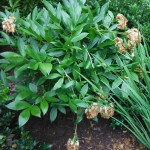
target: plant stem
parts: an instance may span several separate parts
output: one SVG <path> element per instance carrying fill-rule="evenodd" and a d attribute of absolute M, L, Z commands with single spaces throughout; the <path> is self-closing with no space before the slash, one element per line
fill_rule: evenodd
<path fill-rule="evenodd" d="M 119 31 L 106 30 L 97 30 L 98 33 L 103 32 L 112 32 L 113 33 L 122 35 L 126 35 L 126 33 L 118 32 Z"/>

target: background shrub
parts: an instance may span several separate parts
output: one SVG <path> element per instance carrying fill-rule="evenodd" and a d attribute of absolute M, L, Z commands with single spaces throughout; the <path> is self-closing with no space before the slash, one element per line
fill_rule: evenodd
<path fill-rule="evenodd" d="M 113 12 L 115 16 L 119 13 L 121 13 L 125 15 L 128 18 L 129 22 L 129 27 L 133 27 L 140 28 L 140 29 L 146 40 L 149 44 L 150 38 L 149 34 L 150 30 L 150 4 L 149 0 L 140 0 L 142 1 L 136 0 L 132 1 L 128 0 L 121 1 L 117 0 L 110 0 L 110 4 L 109 9 Z M 19 0 L 8 0 L 6 1 L 2 0 L 0 3 L 1 4 L 1 8 L 0 10 L 3 11 L 4 9 L 4 8 L 10 11 L 16 11 L 16 9 L 19 9 L 22 15 L 26 15 L 28 14 L 37 6 L 42 9 L 43 5 L 41 0 L 36 0 L 31 1 L 27 0 L 23 1 Z M 103 5 L 107 2 L 103 0 L 96 0 L 98 1 L 93 0 L 89 0 L 87 3 L 93 7 L 96 7 L 98 2 L 101 6 Z M 49 2 L 55 4 L 56 6 L 58 2 L 63 2 L 59 0 L 49 0 Z"/>

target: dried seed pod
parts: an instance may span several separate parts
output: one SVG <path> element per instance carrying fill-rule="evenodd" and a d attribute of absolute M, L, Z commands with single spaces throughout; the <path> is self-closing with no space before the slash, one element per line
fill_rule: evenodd
<path fill-rule="evenodd" d="M 116 39 L 115 37 L 115 45 L 119 48 L 118 51 L 120 53 L 126 53 L 126 48 L 125 47 L 122 39 L 117 37 Z"/>
<path fill-rule="evenodd" d="M 127 25 L 128 20 L 126 18 L 124 15 L 119 13 L 116 17 L 116 21 L 117 20 L 119 24 L 117 26 L 118 29 L 125 29 Z"/>
<path fill-rule="evenodd" d="M 89 108 L 85 110 L 85 112 L 87 119 L 92 119 L 96 117 L 98 115 L 99 111 L 99 107 L 97 103 L 93 103 L 93 105 Z"/>
<path fill-rule="evenodd" d="M 67 143 L 67 147 L 66 145 L 67 149 L 68 150 L 79 150 L 79 141 L 78 140 L 74 142 L 73 140 L 69 139 Z"/>
<path fill-rule="evenodd" d="M 132 50 L 134 46 L 135 46 L 139 43 L 141 42 L 141 35 L 139 31 L 137 30 L 139 29 L 133 28 L 131 29 L 129 29 L 126 33 L 127 35 L 126 36 L 128 40 L 128 49 L 131 50 Z"/>
<path fill-rule="evenodd" d="M 8 33 L 10 32 L 13 33 L 15 32 L 16 25 L 14 23 L 15 17 L 11 16 L 10 16 L 8 20 L 8 18 L 4 18 L 4 22 L 3 20 L 2 25 L 3 30 L 7 31 L 5 32 Z"/>
<path fill-rule="evenodd" d="M 132 50 L 133 49 L 135 44 L 134 43 L 133 41 L 129 40 L 128 41 L 128 48 L 131 52 Z"/>
<path fill-rule="evenodd" d="M 100 107 L 100 111 L 99 111 L 102 118 L 108 119 L 114 115 L 114 104 L 110 103 L 109 106 L 104 106 Z"/>

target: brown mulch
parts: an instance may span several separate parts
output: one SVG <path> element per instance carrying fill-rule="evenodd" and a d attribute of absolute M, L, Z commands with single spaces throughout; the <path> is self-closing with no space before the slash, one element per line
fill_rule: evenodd
<path fill-rule="evenodd" d="M 78 135 L 80 146 L 80 150 L 146 150 L 143 145 L 139 143 L 137 139 L 130 133 L 125 129 L 121 129 L 117 128 L 118 129 L 113 130 L 111 126 L 110 127 L 111 120 L 107 120 L 100 118 L 99 119 L 98 123 L 95 122 L 91 120 L 84 119 L 78 126 Z M 55 122 L 51 123 L 50 122 L 50 121 L 45 119 L 41 119 L 33 117 L 26 126 L 26 129 L 29 130 L 31 135 L 34 139 L 39 141 L 48 143 L 53 145 L 51 149 L 52 150 L 66 150 L 66 144 L 68 140 L 68 139 L 73 137 L 74 129 L 73 117 L 67 116 L 60 116 Z"/>

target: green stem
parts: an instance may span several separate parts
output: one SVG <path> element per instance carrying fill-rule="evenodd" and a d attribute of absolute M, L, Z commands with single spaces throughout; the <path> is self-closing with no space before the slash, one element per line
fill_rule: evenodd
<path fill-rule="evenodd" d="M 63 70 L 65 74 L 69 81 L 72 81 L 71 77 L 68 75 L 64 69 L 63 67 Z M 72 87 L 71 86 L 72 93 L 73 91 L 74 96 L 76 96 L 74 91 Z M 59 63 L 60 65 L 60 63 L 59 59 L 57 59 Z"/>
<path fill-rule="evenodd" d="M 119 32 L 117 31 L 105 30 L 97 30 L 98 33 L 103 32 L 112 32 L 113 33 L 122 35 L 126 35 L 126 33 Z"/>
<path fill-rule="evenodd" d="M 55 104 L 60 106 L 64 106 L 68 107 L 70 105 L 66 104 L 55 103 Z"/>

